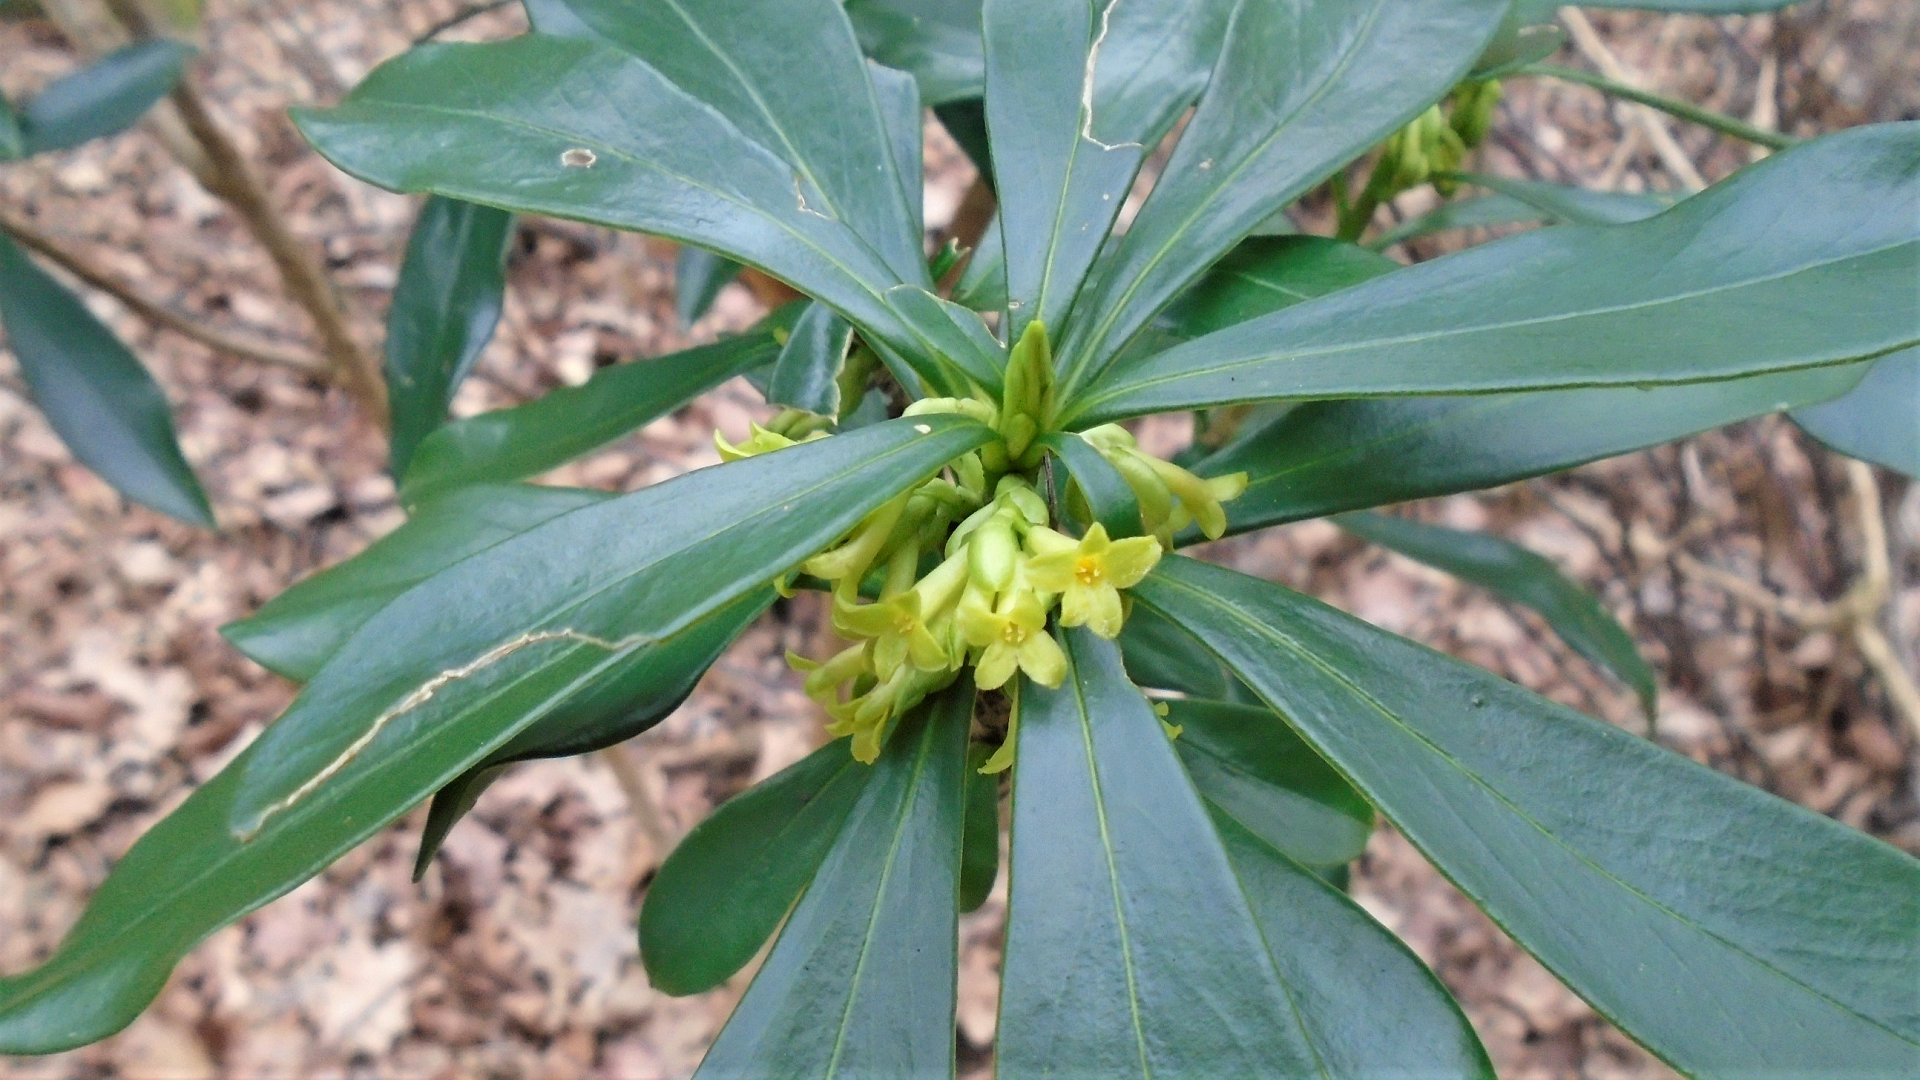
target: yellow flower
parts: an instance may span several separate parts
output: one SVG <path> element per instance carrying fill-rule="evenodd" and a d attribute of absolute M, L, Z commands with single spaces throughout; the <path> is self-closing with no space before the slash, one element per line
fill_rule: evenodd
<path fill-rule="evenodd" d="M 1078 542 L 1050 529 L 1038 526 L 1028 533 L 1028 545 L 1034 556 L 1026 565 L 1027 577 L 1035 589 L 1061 595 L 1061 625 L 1086 626 L 1098 635 L 1110 639 L 1118 635 L 1125 619 L 1118 590 L 1135 586 L 1155 565 L 1163 552 L 1159 541 L 1152 537 L 1134 537 L 1112 542 L 1103 526 L 1096 522 Z"/>
<path fill-rule="evenodd" d="M 962 602 L 954 617 L 969 645 L 984 649 L 975 666 L 975 684 L 984 691 L 1004 686 L 1018 669 L 1030 678 L 1050 688 L 1058 688 L 1067 670 L 1063 651 L 1046 630 L 1047 608 L 1030 588 L 1012 592 L 995 609 L 972 597 Z"/>
<path fill-rule="evenodd" d="M 882 679 L 890 678 L 901 664 L 909 660 L 920 670 L 940 670 L 948 667 L 948 657 L 938 638 L 928 627 L 923 617 L 922 596 L 917 590 L 909 590 L 875 603 L 859 605 L 841 602 L 837 595 L 833 614 L 836 628 L 852 637 L 873 640 L 872 662 L 875 673 Z"/>

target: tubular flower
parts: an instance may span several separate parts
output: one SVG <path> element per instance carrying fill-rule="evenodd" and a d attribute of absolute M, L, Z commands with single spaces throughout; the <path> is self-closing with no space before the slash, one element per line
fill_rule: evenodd
<path fill-rule="evenodd" d="M 1108 460 L 1128 483 L 1140 505 L 1143 524 L 1160 540 L 1163 547 L 1170 547 L 1173 534 L 1195 522 L 1208 539 L 1216 539 L 1224 534 L 1227 522 L 1223 504 L 1244 493 L 1248 479 L 1244 472 L 1204 479 L 1182 467 L 1140 451 L 1131 433 L 1116 425 L 1102 425 L 1084 432 L 1082 437 Z"/>
<path fill-rule="evenodd" d="M 1155 537 L 1133 537 L 1113 542 L 1102 524 L 1095 523 L 1078 542 L 1047 527 L 1036 527 L 1028 533 L 1028 546 L 1032 556 L 1026 567 L 1027 578 L 1036 589 L 1060 594 L 1062 626 L 1086 626 L 1097 635 L 1110 639 L 1118 636 L 1125 619 L 1118 590 L 1136 585 L 1161 558 L 1162 544 Z"/>

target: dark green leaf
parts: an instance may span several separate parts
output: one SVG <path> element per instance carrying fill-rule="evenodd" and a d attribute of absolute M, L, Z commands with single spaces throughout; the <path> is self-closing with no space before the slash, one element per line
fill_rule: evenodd
<path fill-rule="evenodd" d="M 842 535 L 875 507 L 989 437 L 983 425 L 944 416 L 919 416 L 698 472 L 562 515 L 466 559 L 413 588 L 368 620 L 275 723 L 230 765 L 140 840 L 117 865 L 61 948 L 45 966 L 0 982 L 0 1053 L 46 1052 L 97 1040 L 129 1022 L 161 987 L 174 962 L 205 935 L 298 884 L 486 757 L 548 711 L 631 658 L 661 648 Z"/>
<path fill-rule="evenodd" d="M 1203 89 L 1234 5 L 1220 0 L 1112 0 L 1036 5 L 1024 0 L 987 0 L 982 10 L 987 72 L 985 98 L 1004 236 L 1009 298 L 1007 340 L 1016 340 L 1028 322 L 1037 319 L 1057 331 L 1127 195 L 1147 150 Z"/>
<path fill-rule="evenodd" d="M 0 94 L 0 161 L 13 160 L 22 157 L 24 146 L 17 115 L 4 94 Z"/>
<path fill-rule="evenodd" d="M 902 282 L 928 285 L 918 215 L 909 213 L 879 102 L 852 26 L 838 0 L 679 0 L 638 4 L 625 0 L 563 0 L 595 35 L 643 60 L 687 94 L 713 107 L 748 137 L 788 162 L 797 174 L 788 191 L 814 213 L 842 222 L 871 246 Z"/>
<path fill-rule="evenodd" d="M 675 279 L 676 297 L 676 313 L 683 327 L 690 326 L 709 311 L 720 290 L 737 276 L 741 265 L 726 258 L 696 247 L 682 246 L 677 254 Z"/>
<path fill-rule="evenodd" d="M 1401 268 L 1400 263 L 1357 245 L 1319 236 L 1289 235 L 1250 238 L 1242 242 L 1192 286 L 1165 312 L 1161 325 L 1179 337 L 1194 338 L 1314 298 L 1332 293 Z"/>
<path fill-rule="evenodd" d="M 852 339 L 852 328 L 825 306 L 815 303 L 806 305 L 780 350 L 770 377 L 766 399 L 771 404 L 790 407 L 833 419 L 838 417 L 842 403 L 838 378 Z"/>
<path fill-rule="evenodd" d="M 1133 595 L 1200 636 L 1513 937 L 1622 1029 L 1689 1076 L 1908 1076 L 1920 1068 L 1920 935 L 1920 862 L 1876 840 L 1276 585 L 1177 556 L 1164 559 Z"/>
<path fill-rule="evenodd" d="M 886 300 L 903 318 L 920 340 L 922 354 L 937 357 L 947 362 L 968 380 L 992 394 L 997 394 L 1002 386 L 1005 362 L 1005 350 L 976 312 L 915 286 L 899 286 L 887 291 Z"/>
<path fill-rule="evenodd" d="M 920 96 L 929 107 L 980 97 L 984 84 L 980 0 L 847 0 L 846 10 L 865 53 L 882 64 L 911 73 L 918 83 Z"/>
<path fill-rule="evenodd" d="M 1496 79 L 1524 65 L 1544 59 L 1557 51 L 1566 39 L 1566 32 L 1554 23 L 1556 8 L 1552 5 L 1523 0 L 1512 5 L 1498 32 L 1475 63 L 1471 78 L 1478 80 Z"/>
<path fill-rule="evenodd" d="M 639 921 L 640 953 L 652 986 L 672 995 L 699 993 L 720 984 L 748 963 L 777 928 L 827 856 L 846 817 L 874 772 L 852 759 L 846 739 L 834 741 L 721 805 L 677 844 L 648 888 Z"/>
<path fill-rule="evenodd" d="M 1119 641 L 1129 677 L 1138 686 L 1177 692 L 1195 698 L 1246 704 L 1258 704 L 1258 698 L 1191 634 L 1149 609 L 1136 606 L 1125 622 Z"/>
<path fill-rule="evenodd" d="M 505 255 L 513 230 L 512 214 L 496 209 L 436 196 L 426 200 L 413 229 L 390 307 L 384 364 L 392 419 L 391 473 L 403 478 L 419 442 L 443 423 L 454 394 L 493 335 L 501 312 L 505 289 Z"/>
<path fill-rule="evenodd" d="M 828 853 L 753 983 L 696 1072 L 696 1077 L 805 1077 L 950 1078 L 954 1072 L 959 873 L 965 796 L 966 739 L 974 692 L 969 685 L 948 690 L 902 719 Z"/>
<path fill-rule="evenodd" d="M 980 767 L 991 757 L 992 749 L 982 743 L 969 746 L 966 780 L 966 801 L 959 885 L 959 910 L 964 913 L 978 909 L 989 896 L 998 872 L 1000 827 L 998 811 L 999 793 L 999 775 L 979 772 Z"/>
<path fill-rule="evenodd" d="M 298 682 L 308 682 L 369 618 L 407 590 L 465 558 L 566 512 L 611 498 L 610 494 L 591 490 L 498 483 L 457 489 L 416 509 L 409 520 L 353 558 L 305 578 L 264 605 L 255 615 L 221 627 L 222 634 L 246 656 L 272 671 Z"/>
<path fill-rule="evenodd" d="M 1023 684 L 1014 779 L 1010 902 L 999 1016 L 997 1075 L 1005 1080 L 1059 1075 L 1065 1062 L 1079 1075 L 1104 1077 L 1307 1076 L 1315 1063 L 1292 1002 L 1210 820 L 1149 704 L 1123 673 L 1118 648 L 1081 628 L 1064 631 L 1070 671 L 1059 691 Z"/>
<path fill-rule="evenodd" d="M 422 880 L 453 827 L 476 806 L 479 798 L 492 783 L 506 772 L 509 766 L 503 765 L 474 768 L 451 781 L 432 796 L 417 852 L 412 875 L 414 882 Z"/>
<path fill-rule="evenodd" d="M 1440 99 L 1467 70 L 1492 36 L 1506 10 L 1506 0 L 1363 0 L 1337 4 L 1241 3 L 1206 92 L 1145 205 L 1111 258 L 1092 276 L 1058 355 L 1064 372 L 1063 400 L 1070 400 L 1153 317 L 1252 229 Z"/>
<path fill-rule="evenodd" d="M 847 223 L 829 217 L 810 201 L 792 166 L 632 54 L 595 41 L 531 35 L 497 43 L 422 45 L 380 66 L 336 109 L 296 111 L 296 123 L 318 150 L 351 175 L 393 190 L 427 191 L 519 211 L 541 213 L 646 232 L 701 246 L 766 271 L 832 306 L 876 339 L 917 357 L 918 338 L 907 332 L 880 293 L 903 280 Z M 915 274 L 926 274 L 916 246 Z M 940 373 L 930 365 L 923 374 L 938 381 Z"/>
<path fill-rule="evenodd" d="M 1431 210 L 1405 221 L 1368 242 L 1366 246 L 1379 252 L 1406 241 L 1453 230 L 1517 224 L 1547 224 L 1553 218 L 1536 207 L 1504 195 L 1495 195 L 1471 196 L 1443 202 Z"/>
<path fill-rule="evenodd" d="M 867 65 L 868 74 L 873 84 L 893 162 L 907 210 L 908 221 L 917 239 L 924 234 L 925 155 L 924 148 L 924 112 L 917 85 L 911 74 L 878 64 Z M 930 266 L 925 281 L 932 283 Z M 916 243 L 914 251 L 920 253 L 920 244 Z"/>
<path fill-rule="evenodd" d="M 119 132 L 135 123 L 174 86 L 196 49 L 168 39 L 154 39 L 129 45 L 109 54 L 84 69 L 56 81 L 22 107 L 19 117 L 25 155 L 63 149 Z"/>
<path fill-rule="evenodd" d="M 1216 814 L 1224 814 L 1294 861 L 1318 868 L 1346 864 L 1362 854 L 1375 824 L 1372 806 L 1281 719 L 1264 706 L 1195 699 L 1167 699 L 1167 722 L 1182 729 L 1174 744 L 1196 788 Z"/>
<path fill-rule="evenodd" d="M 1572 649 L 1634 689 L 1648 718 L 1656 715 L 1656 673 L 1639 653 L 1629 632 L 1603 608 L 1597 599 L 1538 554 L 1497 537 L 1424 524 L 1404 518 L 1352 512 L 1334 519 L 1341 527 L 1369 541 L 1483 587 L 1504 598 L 1535 610 Z"/>
<path fill-rule="evenodd" d="M 1065 468 L 1092 513 L 1092 520 L 1086 523 L 1100 522 L 1112 538 L 1142 535 L 1143 525 L 1138 500 L 1132 488 L 1116 468 L 1078 434 L 1054 431 L 1040 440 Z"/>
<path fill-rule="evenodd" d="M 1432 496 L 1491 487 L 1654 445 L 1737 421 L 1842 394 L 1858 382 L 1868 365 L 1850 365 L 1726 381 L 1649 389 L 1611 388 L 1476 396 L 1307 402 L 1194 467 L 1203 475 L 1249 472 L 1247 493 L 1226 504 L 1231 532 Z"/>
<path fill-rule="evenodd" d="M 1920 479 L 1920 348 L 1881 358 L 1852 391 L 1831 401 L 1794 410 L 1791 415 L 1795 423 L 1825 444 L 1843 453 Z"/>
<path fill-rule="evenodd" d="M 1300 989 L 1294 1000 L 1324 1077 L 1418 1077 L 1427 1080 L 1454 1077 L 1494 1080 L 1495 1073 L 1473 1029 L 1443 986 L 1410 950 L 1343 893 L 1213 805 L 1219 835 L 1283 981 Z"/>
<path fill-rule="evenodd" d="M 466 485 L 514 480 L 537 475 L 588 453 L 630 433 L 731 378 L 772 361 L 780 350 L 770 329 L 760 328 L 738 337 L 662 357 L 619 364 L 599 370 L 582 385 L 557 389 L 526 404 L 488 412 L 446 424 L 422 441 L 401 484 L 401 501 L 412 506 Z"/>
<path fill-rule="evenodd" d="M 1340 293 L 1253 320 L 1115 369 L 1068 413 L 1082 425 L 1156 411 L 1253 400 L 1492 392 L 1565 387 L 1699 382 L 1868 359 L 1920 342 L 1920 307 L 1913 304 L 1913 283 L 1920 274 L 1920 122 L 1854 128 L 1780 152 L 1654 218 L 1619 226 L 1565 226 L 1512 237 L 1397 272 Z"/>
<path fill-rule="evenodd" d="M 180 451 L 164 394 L 138 360 L 79 300 L 29 259 L 4 232 L 0 232 L 0 321 L 33 399 L 74 457 L 131 500 L 195 525 L 211 528 L 216 524 L 205 494 Z"/>
<path fill-rule="evenodd" d="M 1597 191 L 1541 181 L 1509 178 L 1470 173 L 1457 174 L 1460 181 L 1482 187 L 1534 207 L 1556 222 L 1596 225 L 1623 224 L 1643 220 L 1671 208 L 1673 199 L 1658 194 Z"/>
<path fill-rule="evenodd" d="M 990 311 L 1003 309 L 1007 301 L 1005 251 L 997 215 L 990 223 L 972 252 L 952 293 L 952 300 L 975 311 Z"/>

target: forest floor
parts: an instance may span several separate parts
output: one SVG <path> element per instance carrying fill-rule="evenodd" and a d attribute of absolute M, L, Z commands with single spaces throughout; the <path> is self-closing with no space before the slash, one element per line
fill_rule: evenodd
<path fill-rule="evenodd" d="M 521 767 L 490 789 L 419 885 L 409 875 L 422 815 L 413 814 L 293 893 L 211 938 L 184 961 L 154 1007 L 118 1037 L 64 1056 L 0 1061 L 3 1077 L 685 1077 L 749 978 L 697 997 L 672 999 L 648 987 L 635 953 L 634 916 L 658 860 L 716 804 L 823 742 L 819 716 L 781 656 L 822 646 L 817 607 L 803 599 L 777 608 L 718 663 L 672 719 L 614 754 Z M 9 354 L 0 357 L 0 972 L 20 971 L 51 950 L 120 852 L 263 729 L 296 689 L 241 657 L 216 632 L 306 574 L 349 556 L 401 522 L 379 435 L 346 397 L 296 373 L 217 354 L 95 295 L 95 305 L 151 367 L 173 400 L 185 450 L 209 488 L 223 527 L 203 533 L 129 506 L 73 461 L 28 403 Z M 1837 598 L 1862 568 L 1860 495 L 1840 461 L 1776 417 L 1552 477 L 1415 506 L 1420 519 L 1498 533 L 1537 549 L 1606 599 L 1662 676 L 1654 736 L 1666 746 L 1920 853 L 1915 737 L 1845 638 L 1786 620 L 1725 579 L 1798 598 Z M 375 347 L 415 203 L 347 180 L 303 147 L 284 118 L 287 104 L 332 101 L 375 64 L 461 9 L 453 0 L 212 0 L 201 80 L 299 233 L 321 248 L 368 347 Z M 1920 23 L 1911 0 L 1825 0 L 1783 15 L 1717 18 L 1592 14 L 1602 47 L 1652 87 L 1797 134 L 1920 115 Z M 0 201 L 144 294 L 225 327 L 305 344 L 308 326 L 241 225 L 144 131 L 0 172 Z M 506 317 L 455 411 L 469 415 L 582 381 L 599 366 L 662 354 L 748 324 L 760 308 L 736 285 L 690 330 L 673 317 L 671 245 L 570 223 L 525 221 L 512 248 Z M 1581 1003 L 1452 888 L 1393 829 L 1383 827 L 1354 871 L 1354 896 L 1431 964 L 1462 1002 L 1506 1078 L 1671 1076 Z M 1620 725 L 1645 730 L 1633 695 L 1580 660 L 1531 614 L 1314 521 L 1218 545 L 1213 557 L 1295 587 Z M 1682 189 L 1689 169 L 1712 181 L 1751 160 L 1747 148 L 1681 123 L 1648 121 L 1586 89 L 1512 80 L 1481 170 L 1619 190 Z M 713 430 L 737 439 L 764 407 L 739 382 L 544 480 L 627 490 L 715 462 Z M 1005 874 L 992 901 L 964 922 L 959 1030 L 962 1066 L 984 1077 L 993 1024 Z M 1887 624 L 1911 667 L 1920 631 L 1920 487 L 1880 473 L 1897 587 Z M 0 89 L 17 96 L 74 67 L 76 55 L 45 22 L 0 22 Z M 972 167 L 939 137 L 929 144 L 929 223 L 944 225 L 972 181 Z M 461 24 L 450 37 L 493 38 L 522 25 L 513 6 Z M 1591 67 L 1595 53 L 1568 47 L 1558 60 Z M 1171 424 L 1145 434 L 1168 444 L 1185 436 Z"/>

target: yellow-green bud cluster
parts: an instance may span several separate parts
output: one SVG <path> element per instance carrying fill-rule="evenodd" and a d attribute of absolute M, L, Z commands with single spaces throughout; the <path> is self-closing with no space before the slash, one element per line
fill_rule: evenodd
<path fill-rule="evenodd" d="M 1204 479 L 1179 466 L 1139 450 L 1134 435 L 1118 425 L 1102 425 L 1082 433 L 1082 437 L 1102 455 L 1128 483 L 1139 505 L 1144 527 L 1170 549 L 1174 534 L 1195 522 L 1208 539 L 1218 539 L 1224 532 L 1227 523 L 1223 503 L 1236 498 L 1246 490 L 1247 474 L 1243 472 Z M 1081 501 L 1074 509 L 1084 517 L 1091 518 Z M 1069 495 L 1069 499 L 1084 500 L 1076 487 Z"/>

